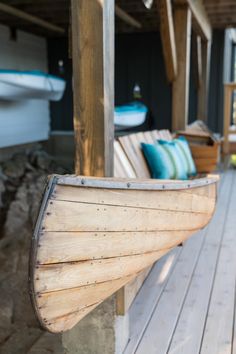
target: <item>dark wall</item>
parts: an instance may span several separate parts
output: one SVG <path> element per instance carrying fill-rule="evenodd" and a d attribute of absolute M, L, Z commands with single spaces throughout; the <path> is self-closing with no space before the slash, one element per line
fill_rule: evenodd
<path fill-rule="evenodd" d="M 67 39 L 63 38 L 56 39 L 48 39 L 48 54 L 49 72 L 56 75 L 60 76 L 65 79 L 67 83 L 65 92 L 62 100 L 58 102 L 50 102 L 51 114 L 51 130 L 62 130 L 69 131 L 73 130 L 73 112 L 72 89 L 72 64 L 71 59 L 68 58 L 68 43 Z M 62 60 L 64 64 L 63 71 L 61 74 L 58 65 L 59 60 Z"/>
<path fill-rule="evenodd" d="M 124 104 L 133 100 L 133 89 L 136 82 L 141 88 L 143 102 L 148 106 L 150 113 L 146 124 L 146 128 L 171 128 L 171 87 L 168 83 L 166 77 L 161 42 L 159 33 L 143 33 L 141 34 L 122 34 L 116 35 L 115 50 L 116 61 L 115 62 L 115 101 L 117 105 Z"/>
<path fill-rule="evenodd" d="M 191 123 L 196 120 L 197 114 L 198 97 L 197 78 L 196 58 L 194 58 L 194 56 L 196 52 L 196 47 L 194 51 L 194 41 L 196 37 L 192 35 L 191 42 L 191 46 L 190 67 L 190 77 L 189 98 L 189 106 L 188 119 L 188 123 Z"/>
<path fill-rule="evenodd" d="M 209 91 L 208 114 L 208 124 L 211 129 L 216 132 L 221 132 L 222 134 L 223 128 L 223 78 L 224 56 L 224 30 L 213 30 L 213 37 L 211 53 L 211 59 L 210 78 Z"/>
<path fill-rule="evenodd" d="M 160 38 L 159 33 L 146 33 L 144 34 L 124 34 L 116 35 L 115 44 L 115 104 L 118 105 L 127 103 L 133 100 L 133 89 L 136 82 L 140 85 L 143 99 L 143 102 L 149 107 L 149 113 L 147 121 L 142 129 L 155 127 L 160 128 L 171 128 L 171 87 L 168 83 L 166 77 Z M 52 130 L 73 130 L 72 93 L 71 81 L 72 71 L 71 60 L 68 59 L 68 44 L 66 39 L 49 39 L 48 45 L 49 73 L 59 75 L 58 61 L 63 59 L 64 65 L 64 74 L 62 75 L 67 81 L 67 86 L 65 94 L 61 102 L 51 103 L 51 126 Z"/>
<path fill-rule="evenodd" d="M 118 105 L 124 104 L 133 100 L 133 90 L 135 83 L 140 84 L 143 101 L 148 107 L 150 112 L 146 124 L 140 128 L 143 129 L 156 128 L 160 129 L 165 128 L 171 129 L 171 118 L 172 102 L 171 85 L 168 84 L 166 76 L 161 42 L 159 33 L 142 33 L 138 34 L 117 34 L 115 41 L 115 104 Z M 68 57 L 68 43 L 66 39 L 50 39 L 48 44 L 49 71 L 53 74 L 59 75 L 58 61 L 63 59 L 64 65 L 64 74 L 61 75 L 67 80 L 67 86 L 65 94 L 61 102 L 51 103 L 51 126 L 52 130 L 73 130 L 72 93 L 72 68 L 71 61 Z M 211 64 L 209 94 L 209 105 L 208 122 L 212 130 L 217 131 L 222 131 L 223 119 L 223 82 L 224 30 L 214 30 L 213 36 Z M 197 111 L 197 92 L 195 75 L 193 61 L 193 48 L 191 48 L 190 86 L 189 107 L 189 123 L 196 119 Z"/>

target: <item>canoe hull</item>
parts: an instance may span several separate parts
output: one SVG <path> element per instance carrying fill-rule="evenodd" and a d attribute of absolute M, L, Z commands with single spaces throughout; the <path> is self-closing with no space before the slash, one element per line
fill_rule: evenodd
<path fill-rule="evenodd" d="M 46 190 L 33 237 L 30 267 L 30 285 L 33 304 L 37 315 L 42 326 L 51 332 L 61 332 L 69 329 L 99 304 L 131 280 L 143 270 L 208 223 L 214 211 L 216 196 L 216 178 L 208 179 L 200 183 L 193 181 L 175 183 L 131 180 L 99 179 L 72 177 L 62 177 L 54 176 L 50 180 Z"/>

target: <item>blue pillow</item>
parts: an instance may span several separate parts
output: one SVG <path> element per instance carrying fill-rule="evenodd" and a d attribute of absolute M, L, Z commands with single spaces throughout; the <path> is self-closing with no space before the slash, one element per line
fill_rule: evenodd
<path fill-rule="evenodd" d="M 163 147 L 159 144 L 153 144 L 141 143 L 141 145 L 143 152 L 148 164 L 151 174 L 152 178 L 161 179 L 172 179 L 174 176 L 174 168 L 171 160 L 168 154 Z"/>
<path fill-rule="evenodd" d="M 195 165 L 188 142 L 184 136 L 181 136 L 174 140 L 179 147 L 182 151 L 185 157 L 185 159 L 187 163 L 187 172 L 189 176 L 193 176 L 197 174 L 196 166 Z"/>
<path fill-rule="evenodd" d="M 187 166 L 183 161 L 183 157 L 179 152 L 176 142 L 172 141 L 160 140 L 158 140 L 159 144 L 161 144 L 166 151 L 170 157 L 172 161 L 174 168 L 175 172 L 174 175 L 174 179 L 179 179 L 184 180 L 188 178 L 187 173 Z"/>

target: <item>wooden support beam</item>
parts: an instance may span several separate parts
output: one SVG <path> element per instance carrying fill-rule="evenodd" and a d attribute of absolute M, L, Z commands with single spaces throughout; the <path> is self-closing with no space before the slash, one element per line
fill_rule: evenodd
<path fill-rule="evenodd" d="M 168 81 L 173 82 L 177 75 L 177 59 L 176 46 L 174 28 L 173 18 L 172 11 L 171 0 L 158 0 L 158 4 L 160 11 L 160 26 L 162 45 L 164 55 L 166 72 Z"/>
<path fill-rule="evenodd" d="M 4 3 L 0 3 L 0 11 L 4 12 L 8 14 L 22 19 L 28 22 L 30 22 L 41 27 L 58 33 L 63 34 L 65 33 L 65 30 L 62 28 L 58 26 L 46 21 L 39 18 L 33 15 L 27 13 L 23 11 L 11 6 Z"/>
<path fill-rule="evenodd" d="M 91 1 L 85 0 L 71 0 L 72 20 L 72 41 L 73 75 L 74 113 L 74 123 L 76 150 L 76 162 L 75 166 L 76 174 L 96 176 L 113 176 L 113 170 L 114 109 L 114 0 L 95 0 Z"/>
<path fill-rule="evenodd" d="M 135 19 L 126 12 L 123 10 L 117 5 L 115 5 L 115 13 L 117 17 L 118 17 L 129 25 L 140 29 L 142 26 L 142 24 Z"/>
<path fill-rule="evenodd" d="M 176 79 L 173 83 L 172 98 L 172 128 L 175 132 L 175 130 L 184 130 L 188 122 L 189 93 L 190 71 L 190 60 L 191 38 L 191 18 L 192 20 L 191 12 L 188 6 L 177 6 L 174 11 L 174 23 L 176 39 L 177 51 L 177 56 L 178 70 Z"/>
<path fill-rule="evenodd" d="M 223 151 L 224 155 L 228 155 L 230 153 L 230 149 L 229 134 L 232 133 L 231 131 L 230 133 L 231 118 L 232 98 L 233 91 L 236 90 L 236 83 L 226 83 L 224 86 L 224 134 L 223 147 Z M 234 129 L 233 133 L 235 133 Z"/>
<path fill-rule="evenodd" d="M 189 6 L 190 9 L 192 14 L 192 22 L 194 31 L 203 38 L 203 39 L 208 41 L 211 40 L 212 34 L 212 30 L 210 22 L 203 3 L 202 0 L 174 0 L 175 5 L 180 5 Z"/>
<path fill-rule="evenodd" d="M 208 100 L 209 90 L 209 79 L 210 71 L 211 43 L 212 42 L 208 41 L 201 40 L 201 52 L 202 70 L 202 74 L 200 83 L 198 91 L 198 105 L 197 118 L 203 120 L 203 121 L 207 121 Z"/>

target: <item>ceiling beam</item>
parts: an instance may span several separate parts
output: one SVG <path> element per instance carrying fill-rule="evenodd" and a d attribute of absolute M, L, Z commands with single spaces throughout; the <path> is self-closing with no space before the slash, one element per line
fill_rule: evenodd
<path fill-rule="evenodd" d="M 135 27 L 140 29 L 142 26 L 142 24 L 135 19 L 126 12 L 119 7 L 120 6 L 115 5 L 115 13 L 117 17 L 118 17 L 125 22 L 131 26 Z"/>
<path fill-rule="evenodd" d="M 192 15 L 192 20 L 193 28 L 196 33 L 201 36 L 201 38 L 208 41 L 211 40 L 212 34 L 212 30 L 210 22 L 204 6 L 202 2 L 203 1 L 185 0 L 174 0 L 174 3 L 178 5 L 188 5 L 191 11 Z"/>
<path fill-rule="evenodd" d="M 64 32 L 66 31 L 62 28 L 51 23 L 41 19 L 33 15 L 27 13 L 23 11 L 9 5 L 0 2 L 0 11 L 22 19 L 28 22 L 30 22 L 34 24 L 44 28 L 48 30 L 52 31 L 62 34 L 66 33 Z"/>

